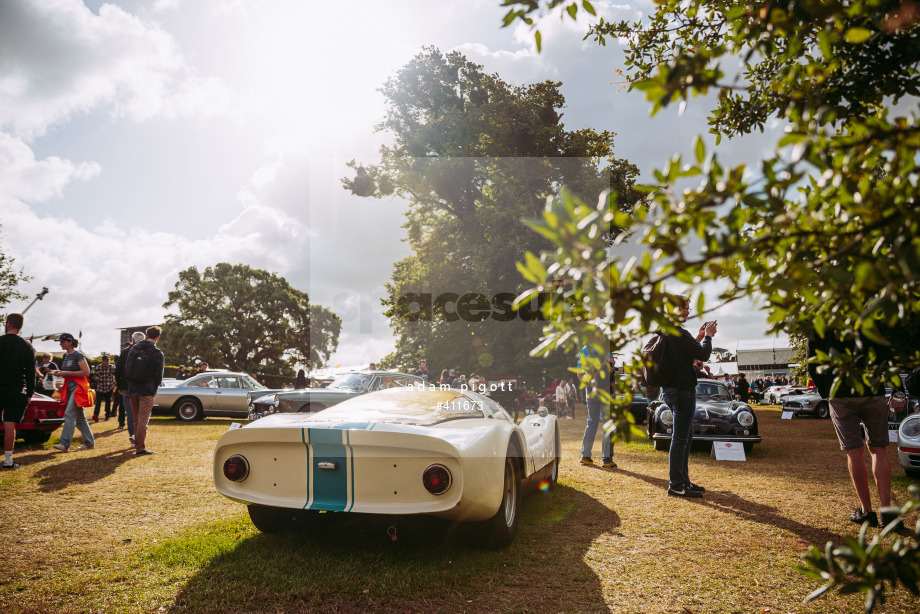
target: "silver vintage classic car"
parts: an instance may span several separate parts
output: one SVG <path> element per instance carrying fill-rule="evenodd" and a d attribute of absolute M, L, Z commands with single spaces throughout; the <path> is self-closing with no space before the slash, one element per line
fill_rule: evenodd
<path fill-rule="evenodd" d="M 374 391 L 420 384 L 424 381 L 417 376 L 385 371 L 354 371 L 341 374 L 326 388 L 310 388 L 257 395 L 254 391 L 250 396 L 249 419 L 254 420 L 273 413 L 300 413 L 320 411 L 350 398 Z"/>
<path fill-rule="evenodd" d="M 248 395 L 252 393 L 261 395 L 270 392 L 267 388 L 246 373 L 221 371 L 209 371 L 186 380 L 165 380 L 158 389 L 154 401 L 154 413 L 172 412 L 178 420 L 191 421 L 202 419 L 206 416 L 216 416 L 246 418 L 249 412 Z"/>

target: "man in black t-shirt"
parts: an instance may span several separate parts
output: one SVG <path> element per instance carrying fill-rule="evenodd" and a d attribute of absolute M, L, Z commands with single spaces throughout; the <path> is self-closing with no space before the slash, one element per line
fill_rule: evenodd
<path fill-rule="evenodd" d="M 5 457 L 1 469 L 15 469 L 21 466 L 12 459 L 14 449 L 16 424 L 21 421 L 35 388 L 34 365 L 34 351 L 31 345 L 19 336 L 24 320 L 22 314 L 14 313 L 7 317 L 5 325 L 5 334 L 0 337 L 0 408 L 4 429 L 4 447 Z"/>
<path fill-rule="evenodd" d="M 419 368 L 414 374 L 419 377 L 421 377 L 426 384 L 431 382 L 431 375 L 427 368 L 427 364 L 425 360 L 419 360 Z"/>

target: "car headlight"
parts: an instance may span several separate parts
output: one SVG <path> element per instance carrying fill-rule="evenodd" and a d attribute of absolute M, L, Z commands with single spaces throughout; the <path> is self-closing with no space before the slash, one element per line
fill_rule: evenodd
<path fill-rule="evenodd" d="M 279 395 L 275 394 L 272 400 L 272 404 L 275 409 L 279 406 L 280 402 Z"/>
<path fill-rule="evenodd" d="M 669 409 L 664 409 L 660 415 L 660 419 L 663 425 L 668 426 L 673 425 L 673 412 Z"/>
<path fill-rule="evenodd" d="M 742 411 L 738 413 L 737 418 L 738 421 L 741 426 L 747 428 L 753 425 L 754 421 L 754 416 L 751 412 L 747 411 Z"/>
<path fill-rule="evenodd" d="M 905 419 L 901 424 L 899 429 L 902 437 L 913 439 L 920 438 L 920 415 L 914 414 Z"/>

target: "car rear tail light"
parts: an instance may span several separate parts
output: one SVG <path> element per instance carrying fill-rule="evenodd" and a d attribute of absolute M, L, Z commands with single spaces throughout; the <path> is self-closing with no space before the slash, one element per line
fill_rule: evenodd
<path fill-rule="evenodd" d="M 249 465 L 247 460 L 242 456 L 237 454 L 229 457 L 225 462 L 223 468 L 223 473 L 228 480 L 235 482 L 242 482 L 248 477 L 249 471 Z"/>
<path fill-rule="evenodd" d="M 423 484 L 427 491 L 435 495 L 441 495 L 448 491 L 451 485 L 451 475 L 448 469 L 442 465 L 435 464 L 428 467 L 423 473 Z"/>

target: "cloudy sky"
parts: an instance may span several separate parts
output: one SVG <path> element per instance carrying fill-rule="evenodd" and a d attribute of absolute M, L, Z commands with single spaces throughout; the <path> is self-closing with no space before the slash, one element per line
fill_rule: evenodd
<path fill-rule="evenodd" d="M 677 151 L 688 151 L 694 135 L 707 131 L 704 102 L 651 118 L 640 93 L 627 93 L 616 83 L 624 54 L 616 43 L 603 47 L 581 40 L 585 25 L 549 18 L 540 24 L 544 52 L 538 55 L 527 27 L 501 29 L 499 0 L 128 0 L 105 3 L 93 0 L 2 0 L 0 12 L 0 245 L 34 281 L 20 288 L 32 297 L 45 285 L 51 292 L 28 312 L 25 335 L 82 331 L 87 354 L 117 351 L 118 328 L 163 321 L 165 300 L 181 269 L 227 261 L 275 271 L 344 318 L 344 331 L 333 364 L 357 365 L 378 359 L 393 349 L 393 339 L 378 304 L 393 263 L 408 254 L 401 227 L 405 203 L 359 199 L 344 192 L 339 183 L 349 159 L 372 161 L 386 135 L 373 132 L 385 112 L 378 87 L 426 44 L 461 52 L 511 83 L 523 84 L 546 79 L 563 80 L 565 127 L 616 131 L 616 154 L 637 164 L 647 177 Z M 749 305 L 735 305 L 719 313 L 719 345 L 763 337 L 764 317 Z M 757 159 L 770 140 L 755 138 L 724 144 L 721 155 L 730 162 Z M 593 2 L 605 17 L 636 19 L 651 9 L 652 2 L 641 0 L 625 3 Z M 57 349 L 56 344 L 36 344 L 39 349 Z"/>

